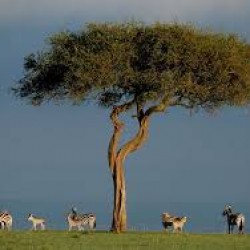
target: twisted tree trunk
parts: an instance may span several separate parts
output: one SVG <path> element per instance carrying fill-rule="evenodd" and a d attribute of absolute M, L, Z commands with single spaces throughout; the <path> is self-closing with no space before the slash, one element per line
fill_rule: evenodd
<path fill-rule="evenodd" d="M 149 131 L 149 125 L 151 114 L 159 112 L 164 112 L 166 108 L 170 105 L 168 95 L 161 100 L 161 102 L 157 105 L 150 107 L 144 112 L 142 107 L 134 99 L 130 102 L 123 105 L 114 107 L 112 112 L 110 116 L 113 124 L 114 130 L 113 134 L 110 140 L 108 154 L 109 162 L 109 166 L 112 174 L 114 190 L 114 197 L 113 218 L 111 230 L 115 232 L 121 232 L 126 231 L 127 227 L 126 197 L 126 187 L 124 171 L 124 162 L 127 156 L 131 153 L 139 149 L 143 145 L 146 140 L 148 136 Z M 119 144 L 120 139 L 124 128 L 124 123 L 119 119 L 119 115 L 123 112 L 125 112 L 131 108 L 135 103 L 137 106 L 137 115 L 136 115 L 139 125 L 138 130 L 135 136 L 130 140 L 126 143 L 118 150 Z"/>
<path fill-rule="evenodd" d="M 146 139 L 148 134 L 149 120 L 149 116 L 144 115 L 144 113 L 140 112 L 137 117 L 139 122 L 139 128 L 137 134 L 123 146 L 118 150 L 118 146 L 120 137 L 121 137 L 124 125 L 119 119 L 119 114 L 124 111 L 128 107 L 121 107 L 114 109 L 110 117 L 114 127 L 113 135 L 110 141 L 108 154 L 109 158 L 109 165 L 111 170 L 113 181 L 114 193 L 114 197 L 113 218 L 111 230 L 115 232 L 121 232 L 126 231 L 127 227 L 126 197 L 126 185 L 124 171 L 124 162 L 126 158 L 131 152 L 135 151 L 142 146 Z"/>

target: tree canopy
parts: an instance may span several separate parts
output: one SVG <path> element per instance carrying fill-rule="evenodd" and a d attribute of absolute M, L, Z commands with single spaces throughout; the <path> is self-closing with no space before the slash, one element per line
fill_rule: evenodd
<path fill-rule="evenodd" d="M 116 24 L 112 23 L 102 23 L 100 24 L 89 24 L 84 29 L 74 32 L 60 32 L 49 37 L 47 42 L 48 46 L 44 50 L 31 54 L 25 58 L 25 76 L 20 80 L 20 84 L 14 90 L 19 97 L 28 99 L 33 105 L 38 105 L 45 101 L 56 101 L 68 99 L 75 103 L 80 104 L 87 101 L 92 101 L 102 106 L 109 107 L 130 103 L 131 108 L 135 105 L 146 107 L 159 102 L 168 106 L 178 105 L 188 108 L 203 108 L 207 110 L 213 110 L 223 105 L 243 105 L 248 103 L 250 99 L 250 45 L 233 34 L 220 34 L 198 29 L 190 25 L 172 24 L 162 24 L 158 23 L 150 25 L 135 23 Z"/>

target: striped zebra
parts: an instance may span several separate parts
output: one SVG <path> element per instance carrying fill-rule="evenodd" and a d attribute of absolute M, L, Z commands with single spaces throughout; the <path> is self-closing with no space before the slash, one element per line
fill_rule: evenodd
<path fill-rule="evenodd" d="M 165 230 L 167 231 L 168 227 L 172 227 L 173 225 L 173 220 L 177 217 L 169 214 L 170 213 L 164 212 L 166 213 L 163 213 L 161 217 L 162 217 L 162 224 Z"/>
<path fill-rule="evenodd" d="M 169 214 L 169 213 L 166 212 L 162 214 L 162 224 L 166 232 L 168 228 L 169 227 L 173 227 L 173 232 L 182 232 L 184 224 L 187 222 L 187 218 L 186 216 L 182 217 L 174 216 Z"/>
<path fill-rule="evenodd" d="M 29 213 L 28 218 L 27 220 L 31 222 L 32 222 L 32 230 L 36 230 L 35 231 L 37 230 L 37 226 L 40 226 L 41 230 L 45 230 L 45 219 L 36 217 L 32 214 L 30 214 Z"/>
<path fill-rule="evenodd" d="M 83 228 L 86 228 L 92 230 L 96 228 L 96 217 L 95 215 L 91 213 L 85 214 L 80 214 L 70 213 L 67 218 L 69 226 L 69 230 L 70 232 L 73 228 L 77 228 L 80 231 L 85 229 Z"/>
<path fill-rule="evenodd" d="M 243 234 L 244 233 L 243 229 L 245 225 L 245 216 L 241 213 L 232 213 L 232 207 L 230 205 L 226 205 L 223 211 L 222 215 L 225 216 L 226 216 L 227 220 L 228 230 L 228 234 L 233 233 L 234 226 L 237 225 L 239 232 L 239 234 Z"/>
<path fill-rule="evenodd" d="M 11 215 L 6 211 L 1 212 L 0 210 L 0 229 L 4 229 L 11 230 L 12 226 L 13 219 Z"/>
<path fill-rule="evenodd" d="M 187 222 L 187 217 L 185 216 L 183 217 L 178 217 L 174 218 L 173 223 L 173 232 L 182 232 L 184 224 Z"/>

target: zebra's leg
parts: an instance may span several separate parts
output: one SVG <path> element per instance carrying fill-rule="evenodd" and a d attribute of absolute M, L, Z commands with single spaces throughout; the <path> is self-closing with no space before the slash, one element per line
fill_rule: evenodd
<path fill-rule="evenodd" d="M 231 228 L 231 233 L 233 234 L 234 229 L 234 225 L 232 223 Z"/>
<path fill-rule="evenodd" d="M 89 226 L 89 231 L 92 231 L 93 233 L 94 229 L 94 222 L 92 221 L 90 222 L 88 228 Z"/>
<path fill-rule="evenodd" d="M 95 221 L 92 226 L 92 231 L 95 231 L 96 229 L 96 221 Z"/>
<path fill-rule="evenodd" d="M 94 230 L 94 225 L 93 221 L 90 225 L 89 223 L 89 228 L 90 232 L 93 232 Z"/>
<path fill-rule="evenodd" d="M 45 230 L 45 224 L 43 223 L 41 223 L 41 229 L 44 230 Z"/>
<path fill-rule="evenodd" d="M 241 234 L 244 234 L 244 225 L 242 223 L 241 228 Z"/>
<path fill-rule="evenodd" d="M 11 224 L 7 223 L 6 224 L 6 229 L 9 231 L 11 231 Z"/>
<path fill-rule="evenodd" d="M 237 224 L 239 232 L 239 234 L 244 234 L 243 227 L 244 229 L 244 227 L 243 223 L 242 218 Z"/>
<path fill-rule="evenodd" d="M 239 230 L 239 234 L 244 234 L 243 227 L 241 224 L 238 228 Z"/>

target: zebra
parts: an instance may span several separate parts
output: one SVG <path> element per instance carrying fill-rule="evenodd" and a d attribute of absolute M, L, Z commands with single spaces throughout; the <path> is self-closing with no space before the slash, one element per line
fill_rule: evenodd
<path fill-rule="evenodd" d="M 84 230 L 84 226 L 85 227 L 89 229 L 92 230 L 96 228 L 96 217 L 95 215 L 91 213 L 85 214 L 76 214 L 76 209 L 74 212 L 72 208 L 72 213 L 69 213 L 67 218 L 69 227 L 69 231 L 71 231 L 74 227 L 78 229 L 79 231 Z"/>
<path fill-rule="evenodd" d="M 27 220 L 32 222 L 32 226 L 31 230 L 35 230 L 35 231 L 37 230 L 37 226 L 40 226 L 41 230 L 45 230 L 45 219 L 41 218 L 39 218 L 32 215 L 34 214 L 30 214 L 29 213 L 28 218 Z"/>
<path fill-rule="evenodd" d="M 178 217 L 174 218 L 173 223 L 173 232 L 182 232 L 183 227 L 187 220 L 187 217 L 185 216 L 183 217 Z"/>
<path fill-rule="evenodd" d="M 162 214 L 162 223 L 165 230 L 167 230 L 168 227 L 173 226 L 173 221 L 175 217 L 176 219 L 176 217 L 169 214 L 169 213 L 166 212 Z"/>
<path fill-rule="evenodd" d="M 12 226 L 13 219 L 11 215 L 12 214 L 10 214 L 6 211 L 1 212 L 0 210 L 0 229 L 4 229 L 11 230 Z"/>
<path fill-rule="evenodd" d="M 173 228 L 173 232 L 182 231 L 183 227 L 187 220 L 187 218 L 186 216 L 182 217 L 179 217 L 171 215 L 168 213 L 166 212 L 162 214 L 162 223 L 165 230 L 172 226 Z"/>
<path fill-rule="evenodd" d="M 239 232 L 239 234 L 243 234 L 244 233 L 243 229 L 245 225 L 245 216 L 241 213 L 232 213 L 232 207 L 230 205 L 226 205 L 224 208 L 222 215 L 225 216 L 226 216 L 227 220 L 228 228 L 228 234 L 233 233 L 234 226 L 237 225 Z"/>

